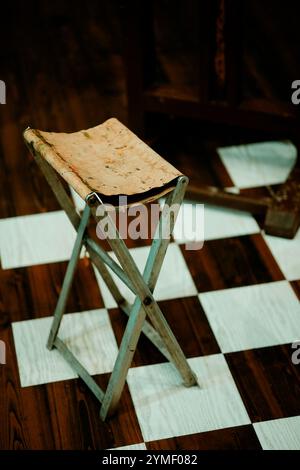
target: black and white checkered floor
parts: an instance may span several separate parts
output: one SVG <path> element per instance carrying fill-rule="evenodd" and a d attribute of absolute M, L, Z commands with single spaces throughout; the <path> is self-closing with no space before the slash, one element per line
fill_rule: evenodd
<path fill-rule="evenodd" d="M 120 421 L 130 415 L 130 424 L 138 430 L 129 434 L 130 438 L 113 439 L 115 448 L 146 449 L 196 449 L 227 448 L 300 449 L 300 364 L 292 362 L 292 343 L 300 340 L 300 231 L 294 240 L 266 236 L 252 216 L 246 213 L 205 206 L 204 217 L 204 247 L 200 250 L 187 250 L 180 228 L 183 224 L 189 232 L 190 216 L 190 202 L 187 206 L 180 216 L 159 279 L 155 294 L 199 381 L 200 387 L 185 388 L 172 365 L 165 362 L 145 338 L 140 341 L 133 365 L 129 371 L 125 393 L 129 397 L 120 404 Z M 18 319 L 11 324 L 21 389 L 41 388 L 46 384 L 60 382 L 69 384 L 77 377 L 56 351 L 49 352 L 45 345 L 51 321 L 51 310 L 59 290 L 58 271 L 63 273 L 74 242 L 75 234 L 63 211 L 0 219 L 1 274 L 9 285 L 10 277 L 23 273 L 38 299 L 43 288 L 50 300 L 47 308 L 31 315 L 27 311 L 22 317 L 22 305 L 10 305 L 7 309 L 19 309 Z M 60 335 L 91 374 L 101 377 L 111 372 L 126 322 L 102 280 L 92 269 L 84 256 L 79 263 L 79 271 L 88 271 L 89 284 L 77 282 L 76 289 L 86 293 L 80 311 L 69 310 L 64 318 Z M 237 189 L 278 183 L 285 179 L 294 162 L 294 148 L 290 143 L 276 143 L 257 149 L 252 147 L 222 149 L 220 156 Z M 139 246 L 130 250 L 138 266 L 142 269 L 150 246 Z M 87 297 L 93 296 L 98 284 L 100 290 L 99 301 L 90 305 Z M 116 279 L 118 285 L 128 300 L 132 302 L 132 294 Z M 50 415 L 58 404 L 54 401 L 48 404 Z M 100 449 L 105 441 L 93 443 Z M 31 419 L 30 413 L 24 411 L 27 420 Z M 273 156 L 271 164 L 268 158 L 270 151 Z"/>

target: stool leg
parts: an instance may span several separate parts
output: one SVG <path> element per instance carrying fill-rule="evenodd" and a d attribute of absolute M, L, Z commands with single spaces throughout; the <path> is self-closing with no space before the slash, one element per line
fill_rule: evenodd
<path fill-rule="evenodd" d="M 118 402 L 125 383 L 126 378 L 147 314 L 148 314 L 153 323 L 164 342 L 171 360 L 180 372 L 187 386 L 198 383 L 177 341 L 152 295 L 166 251 L 169 240 L 160 238 L 163 225 L 159 222 L 158 240 L 154 240 L 143 276 L 141 275 L 124 242 L 116 231 L 117 238 L 108 240 L 122 267 L 124 272 L 132 282 L 137 297 L 131 310 L 117 359 L 105 394 L 95 385 L 87 372 L 57 336 L 61 321 L 65 310 L 67 299 L 80 253 L 82 245 L 86 243 L 85 231 L 90 213 L 89 206 L 85 208 L 82 218 L 77 213 L 57 175 L 50 165 L 40 159 L 37 153 L 33 152 L 47 180 L 74 227 L 78 232 L 71 258 L 68 265 L 62 288 L 55 311 L 47 346 L 50 350 L 55 345 L 83 379 L 102 403 L 100 414 L 102 419 L 113 412 Z M 112 292 L 117 302 L 125 311 L 129 313 L 128 305 L 115 284 L 109 272 L 95 251 L 87 245 L 87 249 L 93 262 Z M 177 203 L 181 204 L 188 179 L 180 176 L 175 190 L 168 197 L 169 204 Z M 170 235 L 172 232 L 176 217 L 170 216 Z M 163 210 L 162 222 L 166 218 Z"/>
<path fill-rule="evenodd" d="M 42 171 L 56 198 L 62 208 L 66 213 L 66 214 L 77 232 L 81 219 L 79 215 L 76 211 L 73 204 L 62 183 L 58 175 L 53 169 L 31 146 L 29 149 L 33 154 L 38 165 Z M 90 246 L 85 246 L 88 252 L 91 260 L 106 284 L 118 305 L 125 303 L 125 299 L 124 299 L 105 265 Z"/>
<path fill-rule="evenodd" d="M 106 266 L 98 256 L 96 252 L 90 246 L 86 244 L 86 248 L 90 256 L 92 262 L 98 271 L 103 280 L 107 286 L 109 290 L 117 304 L 117 305 L 121 305 L 126 303 L 126 301 L 120 292 L 111 275 Z"/>
<path fill-rule="evenodd" d="M 121 343 L 116 362 L 107 387 L 100 411 L 100 418 L 104 421 L 109 414 L 109 416 L 113 414 L 119 401 L 125 383 L 128 370 L 131 364 L 142 329 L 146 316 L 146 314 L 143 308 L 141 308 L 141 301 L 137 298 L 131 311 L 126 327 Z"/>
<path fill-rule="evenodd" d="M 147 313 L 159 333 L 164 340 L 173 362 L 180 372 L 184 380 L 185 385 L 190 386 L 196 384 L 197 380 L 190 367 L 176 339 L 168 325 L 152 295 L 163 261 L 169 241 L 169 237 L 163 239 L 158 236 L 164 232 L 164 225 L 166 222 L 166 212 L 168 208 L 164 208 L 157 230 L 157 236 L 152 245 L 143 276 L 139 272 L 123 240 L 119 238 L 115 240 L 109 239 L 109 241 L 124 270 L 131 279 L 134 284 L 139 295 L 136 299 L 127 324 L 114 369 L 111 375 L 107 390 L 102 405 L 100 412 L 100 416 L 104 420 L 108 414 L 112 414 L 119 400 L 126 378 Z M 176 203 L 181 204 L 188 179 L 183 177 L 179 180 L 176 188 L 167 199 L 166 205 L 169 206 Z M 174 218 L 169 223 L 170 234 L 173 230 L 177 214 L 174 214 Z M 144 298 L 144 303 L 140 300 Z"/>
<path fill-rule="evenodd" d="M 75 271 L 80 254 L 83 243 L 83 239 L 88 222 L 90 214 L 90 209 L 88 205 L 86 205 L 83 214 L 78 230 L 77 237 L 73 249 L 70 261 L 69 261 L 67 269 L 55 311 L 51 328 L 47 344 L 47 348 L 50 350 L 52 349 L 59 329 L 63 314 L 64 314 L 67 300 L 69 294 Z"/>

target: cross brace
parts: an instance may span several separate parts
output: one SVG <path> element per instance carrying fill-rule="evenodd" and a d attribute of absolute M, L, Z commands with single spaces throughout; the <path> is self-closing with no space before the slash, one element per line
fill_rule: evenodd
<path fill-rule="evenodd" d="M 143 332 L 168 360 L 173 363 L 181 375 L 185 386 L 197 385 L 197 379 L 190 367 L 174 335 L 153 296 L 153 292 L 159 275 L 176 219 L 177 213 L 168 210 L 174 204 L 181 204 L 188 181 L 184 176 L 178 178 L 176 187 L 167 197 L 156 231 L 143 274 L 138 269 L 129 251 L 104 206 L 104 215 L 114 236 L 107 239 L 120 264 L 115 262 L 110 255 L 88 236 L 86 230 L 91 213 L 95 216 L 95 210 L 90 208 L 89 202 L 98 198 L 100 204 L 103 204 L 96 193 L 92 193 L 86 205 L 81 218 L 77 212 L 58 175 L 48 163 L 36 152 L 30 148 L 62 208 L 66 213 L 77 232 L 77 235 L 55 311 L 47 345 L 48 349 L 57 348 L 62 355 L 101 403 L 100 416 L 103 421 L 114 412 L 119 401 L 141 332 Z M 58 336 L 60 324 L 63 316 L 78 260 L 83 245 L 85 246 L 93 263 L 112 294 L 118 305 L 129 317 L 121 343 L 119 351 L 107 388 L 105 392 L 100 388 L 86 370 Z M 119 277 L 136 296 L 132 306 L 124 299 L 114 281 L 106 265 Z M 147 315 L 151 321 L 151 325 L 146 319 Z"/>

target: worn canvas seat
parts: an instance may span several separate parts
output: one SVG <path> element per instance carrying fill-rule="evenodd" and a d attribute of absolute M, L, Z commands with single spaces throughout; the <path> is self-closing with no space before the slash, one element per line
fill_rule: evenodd
<path fill-rule="evenodd" d="M 103 202 L 117 203 L 119 195 L 126 195 L 129 203 L 139 201 L 148 201 L 164 194 L 176 186 L 174 182 L 181 173 L 160 156 L 114 117 L 93 128 L 73 133 L 58 133 L 41 131 L 28 128 L 24 133 L 25 140 L 32 145 L 38 153 L 70 184 L 84 200 L 92 193 L 97 193 Z"/>
<path fill-rule="evenodd" d="M 153 296 L 153 292 L 159 275 L 170 238 L 188 181 L 189 180 L 143 142 L 116 119 L 110 119 L 97 127 L 69 134 L 38 131 L 29 128 L 24 131 L 25 141 L 39 165 L 58 200 L 77 232 L 77 236 L 54 314 L 47 345 L 50 350 L 56 348 L 87 385 L 101 403 L 100 415 L 103 420 L 115 410 L 125 383 L 126 378 L 141 332 L 145 334 L 169 361 L 174 364 L 180 373 L 186 386 L 194 385 L 197 381 L 178 343 Z M 120 309 L 129 316 L 115 365 L 105 393 L 98 385 L 58 335 L 79 256 L 84 244 L 91 260 L 106 284 Z M 128 195 L 127 204 L 151 200 L 169 192 L 159 221 L 143 274 L 139 270 L 118 231 L 107 207 L 107 202 L 118 204 L 119 195 Z M 91 213 L 95 214 L 97 201 L 103 210 L 102 215 L 108 225 L 108 236 L 107 240 L 115 254 L 119 264 L 89 236 L 86 230 Z M 59 174 L 87 202 L 81 218 L 76 211 L 60 179 Z M 131 306 L 122 295 L 106 266 L 116 274 L 135 295 L 135 301 Z M 146 321 L 148 315 L 151 323 Z"/>

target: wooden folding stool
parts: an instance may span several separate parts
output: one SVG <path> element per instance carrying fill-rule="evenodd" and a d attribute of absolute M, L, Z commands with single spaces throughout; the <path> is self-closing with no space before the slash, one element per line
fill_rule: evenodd
<path fill-rule="evenodd" d="M 142 331 L 180 372 L 185 386 L 191 386 L 198 383 L 178 343 L 153 296 L 153 292 L 159 275 L 178 211 L 169 210 L 174 205 L 180 206 L 189 180 L 150 148 L 116 119 L 112 118 L 97 127 L 73 133 L 59 133 L 45 132 L 28 128 L 24 131 L 24 138 L 26 143 L 44 174 L 62 208 L 66 213 L 77 232 L 77 236 L 54 314 L 53 321 L 47 345 L 48 349 L 57 348 L 65 359 L 83 380 L 101 403 L 100 415 L 103 420 L 114 411 L 120 398 L 139 338 Z M 59 329 L 78 260 L 83 245 L 119 306 L 129 317 L 114 367 L 106 391 L 101 390 L 94 380 L 58 336 Z M 128 205 L 152 201 L 166 194 L 166 201 L 156 231 L 143 274 L 138 269 L 128 249 L 119 234 L 106 206 L 108 202 L 118 206 L 119 195 L 126 196 Z M 107 239 L 120 264 L 116 263 L 104 249 L 88 236 L 86 229 L 91 213 L 95 214 L 97 204 L 101 208 L 109 227 L 109 235 Z M 85 200 L 86 204 L 81 218 L 62 183 L 60 176 Z M 118 289 L 106 265 L 117 275 L 136 296 L 133 305 L 129 305 Z M 151 324 L 145 320 L 148 314 Z"/>

